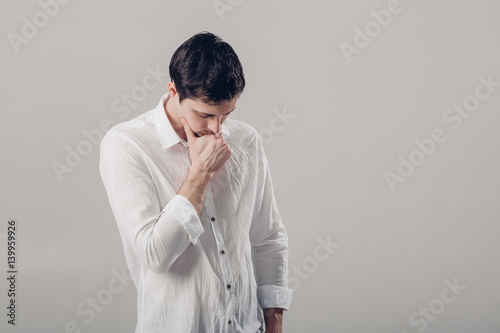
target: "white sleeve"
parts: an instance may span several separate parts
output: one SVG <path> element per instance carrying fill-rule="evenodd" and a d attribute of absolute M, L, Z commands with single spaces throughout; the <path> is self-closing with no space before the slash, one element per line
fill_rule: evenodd
<path fill-rule="evenodd" d="M 144 265 L 154 271 L 163 271 L 168 269 L 190 244 L 196 245 L 197 238 L 204 232 L 204 228 L 192 203 L 185 197 L 181 195 L 175 195 L 164 207 L 160 207 L 156 188 L 138 145 L 130 138 L 117 134 L 105 136 L 100 145 L 100 158 L 99 169 L 118 228 L 122 237 L 131 247 Z"/>
<path fill-rule="evenodd" d="M 275 199 L 269 166 L 264 151 L 262 141 L 257 134 L 257 149 L 258 153 L 257 160 L 257 189 L 255 205 L 250 232 L 250 239 L 252 244 L 253 258 L 257 280 L 257 296 L 262 309 L 271 308 L 282 308 L 288 311 L 292 298 L 293 290 L 288 287 L 288 241 L 287 234 L 281 219 Z"/>

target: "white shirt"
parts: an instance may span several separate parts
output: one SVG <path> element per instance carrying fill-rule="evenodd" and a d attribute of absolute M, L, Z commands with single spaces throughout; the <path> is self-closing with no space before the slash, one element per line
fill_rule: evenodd
<path fill-rule="evenodd" d="M 100 145 L 100 172 L 121 237 L 128 267 L 138 292 L 137 297 L 138 321 L 135 333 L 184 332 L 260 332 L 263 326 L 261 309 L 272 308 L 289 309 L 292 297 L 292 289 L 288 288 L 288 240 L 275 200 L 269 167 L 259 135 L 253 127 L 241 121 L 227 118 L 221 128 L 232 155 L 214 175 L 209 184 L 200 218 L 192 204 L 186 197 L 177 194 L 187 176 L 190 166 L 188 142 L 178 136 L 165 113 L 164 105 L 169 97 L 166 93 L 161 99 L 157 107 L 126 122 L 116 125 L 107 132 Z"/>

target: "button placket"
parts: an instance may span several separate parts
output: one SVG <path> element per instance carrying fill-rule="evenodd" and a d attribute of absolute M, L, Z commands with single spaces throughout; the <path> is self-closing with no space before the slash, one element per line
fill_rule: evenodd
<path fill-rule="evenodd" d="M 218 260 L 220 264 L 223 275 L 223 280 L 226 285 L 226 304 L 230 300 L 231 296 L 234 292 L 234 288 L 231 288 L 232 280 L 231 269 L 230 269 L 226 254 L 226 247 L 222 235 L 220 225 L 218 222 L 218 217 L 216 216 L 211 187 L 209 184 L 207 191 L 206 204 L 206 211 L 214 236 L 216 243 L 219 256 Z"/>

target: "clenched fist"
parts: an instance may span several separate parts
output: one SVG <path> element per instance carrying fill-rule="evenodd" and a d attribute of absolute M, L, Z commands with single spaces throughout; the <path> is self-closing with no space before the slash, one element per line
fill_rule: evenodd
<path fill-rule="evenodd" d="M 197 170 L 206 172 L 211 175 L 221 168 L 224 163 L 228 160 L 231 155 L 231 151 L 224 139 L 221 132 L 219 138 L 214 134 L 209 134 L 197 137 L 189 125 L 186 119 L 183 118 L 182 121 L 189 145 L 189 152 L 192 163 L 191 168 L 196 168 Z"/>

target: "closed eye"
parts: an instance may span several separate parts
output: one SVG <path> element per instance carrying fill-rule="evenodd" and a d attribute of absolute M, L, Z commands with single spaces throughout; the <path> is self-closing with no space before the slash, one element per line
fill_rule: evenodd
<path fill-rule="evenodd" d="M 212 116 L 214 115 L 204 115 L 200 113 L 197 114 L 202 118 L 214 117 Z M 223 116 L 227 116 L 233 112 L 234 110 L 226 114 Z"/>

